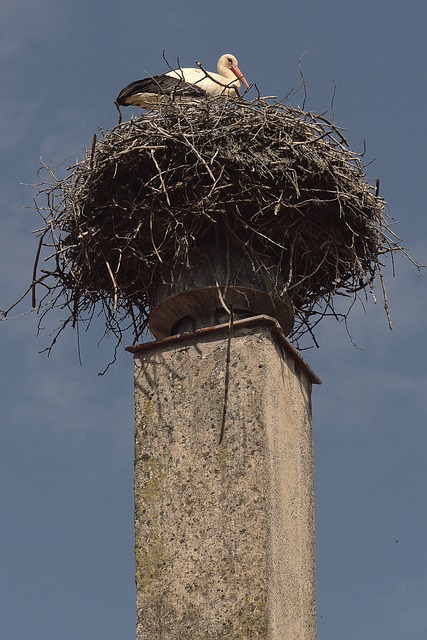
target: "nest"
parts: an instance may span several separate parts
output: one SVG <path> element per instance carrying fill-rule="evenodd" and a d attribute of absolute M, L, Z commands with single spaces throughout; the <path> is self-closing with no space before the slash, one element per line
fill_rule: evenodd
<path fill-rule="evenodd" d="M 204 239 L 219 233 L 224 242 L 250 256 L 255 268 L 267 261 L 271 273 L 279 274 L 273 285 L 275 296 L 289 296 L 297 319 L 290 339 L 297 341 L 308 332 L 314 337 L 313 328 L 324 315 L 343 316 L 334 310 L 334 297 L 342 293 L 353 301 L 363 289 L 369 292 L 376 277 L 381 278 L 381 256 L 400 249 L 399 239 L 391 232 L 384 213 L 384 202 L 367 180 L 360 155 L 350 150 L 342 132 L 325 118 L 281 103 L 271 104 L 264 100 L 253 101 L 204 99 L 185 106 L 172 102 L 155 111 L 119 125 L 95 139 L 84 160 L 70 168 L 66 176 L 58 180 L 48 166 L 49 179 L 40 186 L 48 205 L 38 208 L 44 220 L 34 269 L 33 302 L 42 318 L 51 307 L 69 310 L 57 333 L 67 325 L 90 320 L 101 311 L 105 314 L 107 332 L 112 332 L 120 339 L 124 330 L 131 326 L 136 341 L 146 328 L 154 293 L 164 278 L 165 266 L 170 274 L 188 266 L 190 257 Z M 36 302 L 35 285 L 42 285 L 45 294 Z M 43 253 L 47 268 L 40 268 Z"/>

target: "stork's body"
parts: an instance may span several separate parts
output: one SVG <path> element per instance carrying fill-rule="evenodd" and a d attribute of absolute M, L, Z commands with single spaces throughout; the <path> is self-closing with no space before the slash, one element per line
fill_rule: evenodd
<path fill-rule="evenodd" d="M 124 106 L 132 105 L 150 109 L 154 107 L 164 100 L 190 101 L 199 98 L 209 96 L 235 97 L 239 95 L 240 80 L 249 89 L 248 84 L 238 66 L 237 59 L 232 54 L 223 54 L 219 60 L 217 66 L 218 73 L 206 72 L 201 68 L 182 68 L 170 71 L 164 74 L 146 78 L 132 83 L 122 90 L 117 99 L 118 104 Z"/>

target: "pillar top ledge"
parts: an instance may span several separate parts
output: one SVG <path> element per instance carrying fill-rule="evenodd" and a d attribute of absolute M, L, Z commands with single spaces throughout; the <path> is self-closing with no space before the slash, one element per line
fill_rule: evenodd
<path fill-rule="evenodd" d="M 287 339 L 282 331 L 279 322 L 272 317 L 265 315 L 258 315 L 228 323 L 201 328 L 194 331 L 166 337 L 157 340 L 126 347 L 126 351 L 135 354 L 146 351 L 160 349 L 170 345 L 179 344 L 183 342 L 194 341 L 201 337 L 216 334 L 225 334 L 236 333 L 241 329 L 261 326 L 265 326 L 269 328 L 276 339 L 284 349 L 293 359 L 298 367 L 302 369 L 308 377 L 312 384 L 322 384 L 321 380 L 302 357 L 299 352 Z"/>

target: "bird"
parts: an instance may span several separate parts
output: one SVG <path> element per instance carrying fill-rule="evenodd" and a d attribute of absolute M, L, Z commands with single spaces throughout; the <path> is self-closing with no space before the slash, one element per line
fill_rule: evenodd
<path fill-rule="evenodd" d="M 239 96 L 240 81 L 249 89 L 249 85 L 238 66 L 238 62 L 235 56 L 231 54 L 224 54 L 219 59 L 217 65 L 218 73 L 208 72 L 204 70 L 200 62 L 196 62 L 199 68 L 180 68 L 158 75 L 133 82 L 124 88 L 119 94 L 116 100 L 116 105 L 125 106 L 132 105 L 147 109 L 155 108 L 158 104 L 167 100 L 176 100 L 182 102 L 187 102 L 198 98 L 210 96 L 235 97 Z"/>

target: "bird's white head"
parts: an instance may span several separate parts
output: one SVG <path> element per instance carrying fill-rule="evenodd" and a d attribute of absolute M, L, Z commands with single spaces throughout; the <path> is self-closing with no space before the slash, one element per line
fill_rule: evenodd
<path fill-rule="evenodd" d="M 235 56 L 231 54 L 223 54 L 218 61 L 217 67 L 219 75 L 229 75 L 228 71 L 231 71 L 237 78 L 240 81 L 249 89 L 249 85 L 246 79 L 243 74 L 240 70 L 238 66 L 238 62 Z"/>

